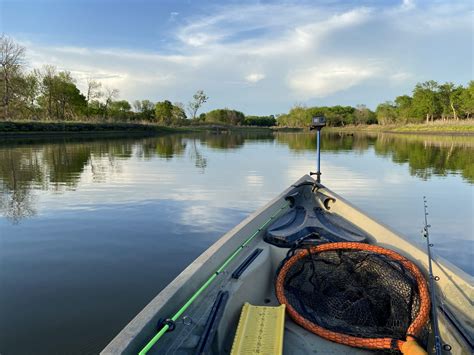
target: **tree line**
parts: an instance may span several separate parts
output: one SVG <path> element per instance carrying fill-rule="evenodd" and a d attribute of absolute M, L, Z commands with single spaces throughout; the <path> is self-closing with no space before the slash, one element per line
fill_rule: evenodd
<path fill-rule="evenodd" d="M 307 107 L 300 105 L 296 105 L 286 114 L 282 114 L 277 117 L 278 125 L 288 127 L 306 127 L 310 126 L 313 116 L 324 115 L 329 126 L 343 126 L 349 124 L 372 124 L 377 123 L 376 114 L 364 105 L 358 105 L 357 107 L 347 106 L 339 106 Z"/>
<path fill-rule="evenodd" d="M 471 118 L 474 113 L 474 81 L 470 81 L 466 87 L 449 83 L 439 84 L 433 80 L 417 84 L 413 90 L 412 95 L 403 95 L 381 104 L 373 111 L 364 105 L 350 106 L 333 106 L 311 107 L 296 105 L 287 113 L 274 116 L 247 116 L 242 112 L 230 109 L 218 109 L 198 115 L 199 111 L 209 98 L 203 90 L 198 90 L 187 105 L 167 100 L 155 102 L 146 99 L 130 102 L 119 98 L 119 90 L 104 85 L 94 78 L 87 78 L 84 93 L 78 88 L 76 79 L 67 71 L 60 71 L 53 66 L 46 65 L 38 69 L 26 70 L 25 48 L 6 35 L 0 35 L 0 93 L 1 101 L 0 120 L 82 121 L 117 122 L 148 122 L 168 126 L 180 126 L 194 124 L 221 124 L 255 126 L 265 126 L 306 127 L 310 125 L 312 116 L 325 115 L 330 126 L 336 126 L 368 124 L 398 124 L 431 122 L 435 120 L 457 120 Z"/>
<path fill-rule="evenodd" d="M 120 93 L 118 89 L 105 86 L 99 81 L 93 78 L 87 78 L 84 93 L 78 88 L 76 79 L 67 71 L 59 71 L 56 67 L 48 65 L 30 71 L 26 71 L 25 48 L 6 35 L 0 35 L 0 89 L 1 105 L 0 120 L 78 121 L 121 122 L 146 122 L 155 123 L 166 126 L 179 126 L 192 124 L 217 123 L 240 125 L 270 126 L 276 124 L 275 118 L 253 116 L 247 117 L 238 111 L 227 109 L 215 110 L 198 116 L 199 109 L 210 99 L 202 90 L 198 90 L 186 107 L 183 103 L 164 100 L 156 103 L 146 99 L 142 100 L 136 100 L 132 103 L 119 98 Z"/>
<path fill-rule="evenodd" d="M 412 92 L 412 96 L 406 95 L 399 96 L 392 102 L 388 101 L 377 106 L 376 113 L 378 122 L 382 124 L 401 123 L 414 123 L 431 122 L 435 120 L 454 120 L 467 119 L 471 118 L 474 113 L 474 81 L 470 81 L 466 87 L 448 82 L 439 85 L 436 81 L 430 80 L 416 85 Z"/>
<path fill-rule="evenodd" d="M 457 120 L 473 118 L 474 110 L 474 81 L 470 81 L 466 87 L 449 83 L 439 84 L 433 80 L 416 84 L 411 95 L 404 95 L 396 97 L 394 101 L 389 101 L 379 104 L 374 112 L 363 105 L 352 106 L 310 107 L 296 105 L 286 114 L 279 115 L 277 119 L 278 125 L 289 127 L 305 127 L 310 125 L 312 117 L 316 115 L 325 115 L 329 126 L 336 126 L 368 124 L 399 124 L 431 122 L 437 120 Z"/>

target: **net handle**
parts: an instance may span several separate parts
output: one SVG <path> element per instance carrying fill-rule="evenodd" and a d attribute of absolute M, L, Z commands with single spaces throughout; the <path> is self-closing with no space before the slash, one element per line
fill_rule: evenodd
<path fill-rule="evenodd" d="M 430 305 L 430 300 L 429 293 L 426 281 L 418 267 L 412 262 L 406 258 L 392 250 L 364 243 L 350 242 L 337 242 L 335 243 L 327 243 L 309 248 L 296 254 L 287 260 L 281 268 L 276 281 L 276 295 L 279 302 L 286 305 L 287 311 L 293 320 L 304 328 L 328 340 L 354 347 L 373 349 L 393 349 L 394 347 L 401 350 L 405 342 L 391 338 L 364 338 L 352 336 L 328 330 L 313 323 L 300 315 L 292 306 L 288 301 L 284 292 L 284 282 L 287 274 L 293 265 L 301 259 L 307 256 L 308 251 L 312 254 L 326 251 L 341 250 L 361 250 L 381 254 L 401 263 L 410 273 L 415 279 L 417 283 L 420 300 L 420 308 L 418 314 L 408 328 L 406 337 L 417 336 L 429 319 Z"/>

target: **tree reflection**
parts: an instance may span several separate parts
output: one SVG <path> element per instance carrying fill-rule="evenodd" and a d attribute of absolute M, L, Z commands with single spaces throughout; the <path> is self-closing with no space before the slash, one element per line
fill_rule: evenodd
<path fill-rule="evenodd" d="M 36 143 L 16 141 L 0 146 L 0 208 L 3 215 L 14 223 L 36 214 L 36 190 L 51 190 L 59 192 L 76 189 L 84 174 L 89 174 L 92 181 L 96 183 L 102 183 L 115 174 L 121 174 L 122 161 L 134 158 L 147 160 L 157 157 L 168 161 L 178 157 L 188 157 L 203 174 L 209 162 L 206 152 L 210 149 L 227 150 L 241 149 L 248 142 L 276 142 L 287 147 L 294 152 L 314 152 L 316 144 L 315 133 L 274 133 L 266 132 L 177 134 L 154 137 L 122 139 L 102 139 L 71 141 L 61 141 L 54 143 Z M 329 134 L 325 133 L 321 150 L 335 153 L 349 151 L 357 151 L 364 152 L 372 148 L 376 155 L 387 158 L 398 164 L 408 164 L 410 174 L 428 180 L 432 175 L 446 175 L 450 173 L 460 173 L 467 182 L 474 183 L 474 138 L 470 137 L 421 136 L 385 134 Z"/>
<path fill-rule="evenodd" d="M 448 136 L 408 135 L 377 133 L 372 134 L 362 133 L 348 134 L 328 133 L 323 135 L 321 150 L 336 153 L 342 151 L 366 151 L 372 146 L 377 155 L 391 158 L 393 162 L 401 164 L 408 163 L 410 174 L 426 180 L 433 175 L 444 176 L 450 173 L 460 173 L 467 182 L 474 183 L 474 138 L 467 136 Z M 314 151 L 316 147 L 316 135 L 311 133 L 275 133 L 278 143 L 287 145 L 292 150 L 298 152 Z"/>
<path fill-rule="evenodd" d="M 32 193 L 31 189 L 27 189 L 21 188 L 9 192 L 4 190 L 0 195 L 0 210 L 2 210 L 6 218 L 10 220 L 13 224 L 18 224 L 22 219 L 36 215 L 36 210 L 34 206 L 36 198 Z"/>
<path fill-rule="evenodd" d="M 18 223 L 23 218 L 32 216 L 36 214 L 34 206 L 35 197 L 33 196 L 32 189 L 32 184 L 42 185 L 44 175 L 41 168 L 41 163 L 37 153 L 30 149 L 8 150 L 10 149 L 0 149 L 0 180 L 1 184 L 0 203 L 0 207 L 6 217 L 14 223 Z"/>
<path fill-rule="evenodd" d="M 374 145 L 374 149 L 377 155 L 386 156 L 390 156 L 393 162 L 398 163 L 408 163 L 411 175 L 416 176 L 425 180 L 429 179 L 432 175 L 445 176 L 450 173 L 455 173 L 460 172 L 463 178 L 469 182 L 474 184 L 474 138 L 468 137 L 449 137 L 409 136 L 387 135 L 379 134 Z"/>
<path fill-rule="evenodd" d="M 238 132 L 208 133 L 200 135 L 199 140 L 205 145 L 211 148 L 216 149 L 228 150 L 231 149 L 237 149 L 243 147 L 246 141 L 272 141 L 275 139 L 273 133 L 270 131 L 244 131 L 242 132 Z"/>
<path fill-rule="evenodd" d="M 202 174 L 207 166 L 207 158 L 205 158 L 201 152 L 201 151 L 197 144 L 196 139 L 193 139 L 192 142 L 189 155 L 191 159 L 195 161 L 195 166 L 201 170 Z"/>

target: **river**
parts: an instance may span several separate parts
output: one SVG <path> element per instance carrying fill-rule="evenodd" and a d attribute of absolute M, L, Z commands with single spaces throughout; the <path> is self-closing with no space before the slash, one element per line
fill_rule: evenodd
<path fill-rule="evenodd" d="M 2 140 L 0 146 L 0 354 L 62 354 L 97 353 L 114 337 L 117 332 L 184 268 L 220 236 L 256 209 L 262 206 L 315 166 L 315 136 L 307 133 L 276 133 L 255 131 L 244 133 L 218 133 L 175 134 L 157 137 L 111 138 L 68 138 L 64 140 Z M 322 182 L 360 208 L 417 243 L 423 242 L 420 232 L 423 220 L 422 196 L 427 195 L 434 251 L 469 274 L 474 274 L 473 222 L 474 178 L 474 137 L 424 136 L 376 134 L 324 134 L 322 149 Z"/>

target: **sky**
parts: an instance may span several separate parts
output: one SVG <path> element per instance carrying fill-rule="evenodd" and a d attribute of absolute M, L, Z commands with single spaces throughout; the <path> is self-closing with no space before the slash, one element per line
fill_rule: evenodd
<path fill-rule="evenodd" d="M 38 68 L 45 64 L 55 65 L 58 69 L 70 71 L 77 81 L 78 87 L 83 91 L 88 78 L 99 80 L 107 87 L 119 89 L 121 99 L 132 101 L 137 99 L 164 100 L 187 103 L 197 90 L 204 90 L 210 98 L 203 111 L 225 107 L 259 115 L 284 113 L 295 105 L 351 105 L 364 104 L 373 109 L 380 103 L 411 92 L 416 83 L 432 79 L 441 82 L 448 81 L 464 85 L 473 78 L 473 38 L 474 6 L 472 1 L 381 1 L 341 1 L 333 0 L 311 1 L 198 1 L 90 0 L 86 1 L 0 0 L 0 30 L 26 47 L 28 69 Z"/>

